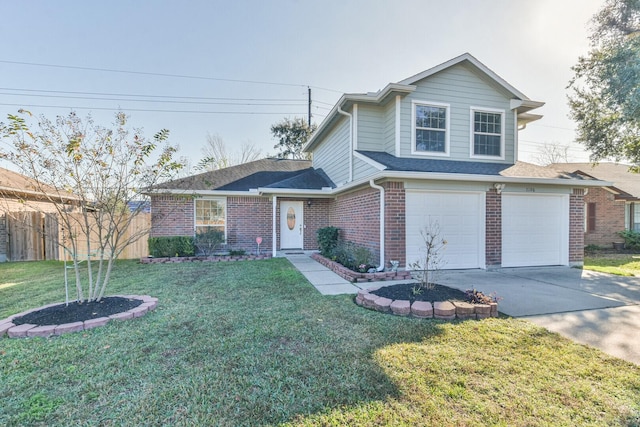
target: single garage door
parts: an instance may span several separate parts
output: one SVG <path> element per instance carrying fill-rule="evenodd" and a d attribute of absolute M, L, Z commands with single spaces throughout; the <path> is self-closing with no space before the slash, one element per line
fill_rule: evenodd
<path fill-rule="evenodd" d="M 441 269 L 485 268 L 485 195 L 481 192 L 435 192 L 407 190 L 406 195 L 406 243 L 407 265 L 413 263 L 424 255 L 424 243 L 420 231 L 432 221 L 437 221 L 441 231 L 442 238 L 448 242 L 443 252 L 443 262 Z"/>
<path fill-rule="evenodd" d="M 502 193 L 502 267 L 558 265 L 568 265 L 569 208 L 569 195 L 539 195 L 508 193 Z"/>

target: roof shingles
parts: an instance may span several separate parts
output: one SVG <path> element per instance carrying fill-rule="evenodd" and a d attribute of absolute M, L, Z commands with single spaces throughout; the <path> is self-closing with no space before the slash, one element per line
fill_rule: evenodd
<path fill-rule="evenodd" d="M 269 158 L 208 172 L 156 185 L 153 190 L 168 190 L 201 191 L 205 190 L 226 191 L 247 191 L 261 187 L 278 188 L 313 189 L 320 189 L 334 186 L 330 179 L 320 170 L 313 169 L 310 161 Z"/>

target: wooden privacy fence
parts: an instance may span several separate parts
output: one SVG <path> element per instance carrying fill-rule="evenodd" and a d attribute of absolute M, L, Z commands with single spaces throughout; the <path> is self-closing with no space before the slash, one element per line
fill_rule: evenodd
<path fill-rule="evenodd" d="M 63 260 L 65 256 L 65 252 L 61 245 L 65 232 L 62 228 L 58 215 L 54 213 L 28 212 L 12 212 L 6 214 L 6 230 L 7 260 L 12 261 Z M 139 239 L 128 247 L 120 254 L 119 259 L 133 259 L 148 256 L 148 232 L 151 220 L 151 213 L 141 213 L 134 218 L 128 228 L 124 233 L 124 239 L 134 235 L 140 235 Z M 82 248 L 86 247 L 86 236 L 80 227 L 73 227 L 72 232 L 78 235 L 78 241 Z M 97 236 L 91 234 L 91 245 L 93 249 L 98 249 Z M 73 214 L 76 221 L 82 221 L 82 213 Z"/>

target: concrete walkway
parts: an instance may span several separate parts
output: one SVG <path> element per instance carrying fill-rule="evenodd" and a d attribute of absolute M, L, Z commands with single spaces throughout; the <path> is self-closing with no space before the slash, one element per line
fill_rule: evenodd
<path fill-rule="evenodd" d="M 493 270 L 457 270 L 440 272 L 436 279 L 438 283 L 462 290 L 474 288 L 488 294 L 495 292 L 500 299 L 499 311 L 510 316 L 523 318 L 577 342 L 598 348 L 607 353 L 640 365 L 640 278 L 619 276 L 566 267 L 536 267 L 532 268 L 509 268 Z M 306 254 L 284 254 L 290 261 L 313 285 L 322 295 L 356 294 L 359 289 L 394 284 L 403 282 L 375 282 L 352 284 L 312 259 Z"/>
<path fill-rule="evenodd" d="M 358 290 L 377 286 L 398 284 L 408 282 L 406 281 L 396 281 L 374 282 L 352 283 L 344 279 L 326 267 L 322 265 L 313 259 L 307 254 L 301 253 L 284 253 L 283 255 L 293 264 L 322 295 L 357 294 Z"/>

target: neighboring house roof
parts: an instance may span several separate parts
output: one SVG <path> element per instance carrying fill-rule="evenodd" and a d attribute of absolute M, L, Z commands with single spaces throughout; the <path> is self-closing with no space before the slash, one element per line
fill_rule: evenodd
<path fill-rule="evenodd" d="M 556 170 L 565 171 L 613 183 L 613 186 L 606 187 L 615 194 L 617 199 L 632 200 L 640 200 L 640 174 L 630 171 L 631 165 L 616 163 L 604 162 L 602 163 L 557 163 L 549 165 L 549 168 Z"/>
<path fill-rule="evenodd" d="M 312 189 L 319 189 L 335 186 L 322 170 L 314 170 L 311 166 L 311 162 L 306 160 L 296 160 L 268 158 L 230 167 L 171 181 L 154 186 L 151 192 L 159 192 L 163 190 L 204 191 L 249 191 L 260 187 L 281 188 Z"/>
<path fill-rule="evenodd" d="M 39 198 L 45 197 L 71 199 L 77 199 L 76 197 L 72 197 L 70 193 L 63 194 L 53 187 L 38 182 L 26 176 L 10 170 L 0 167 L 0 196 L 6 196 L 10 195 L 18 197 L 22 197 L 27 196 Z"/>
<path fill-rule="evenodd" d="M 323 135 L 342 115 L 341 110 L 348 108 L 355 103 L 368 103 L 382 105 L 397 95 L 407 95 L 417 89 L 416 83 L 437 73 L 459 64 L 464 64 L 470 67 L 503 92 L 506 96 L 511 97 L 511 108 L 517 112 L 519 125 L 525 125 L 530 122 L 540 119 L 541 115 L 528 113 L 532 110 L 543 106 L 544 102 L 533 101 L 516 89 L 470 54 L 466 53 L 397 83 L 389 83 L 385 88 L 373 93 L 358 93 L 344 94 L 329 113 L 302 150 L 309 152 L 321 140 Z"/>
<path fill-rule="evenodd" d="M 151 211 L 151 206 L 150 201 L 129 201 L 127 204 L 130 211 L 132 212 L 136 212 L 138 211 L 144 213 L 150 213 Z"/>
<path fill-rule="evenodd" d="M 418 172 L 481 175 L 501 177 L 519 177 L 553 179 L 585 179 L 582 176 L 561 172 L 548 168 L 528 163 L 518 161 L 515 165 L 500 163 L 494 163 L 467 161 L 460 161 L 437 159 L 400 158 L 384 152 L 363 151 L 357 152 L 376 162 L 386 170 L 391 171 Z"/>

